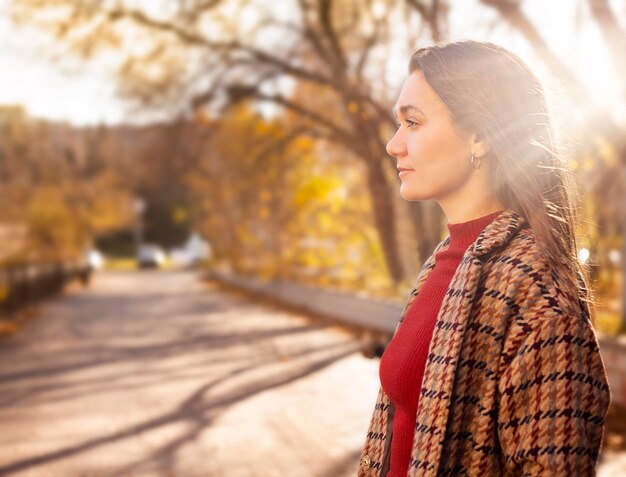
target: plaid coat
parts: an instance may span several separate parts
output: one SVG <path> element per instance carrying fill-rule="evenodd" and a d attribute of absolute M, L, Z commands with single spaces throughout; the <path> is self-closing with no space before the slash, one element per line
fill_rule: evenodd
<path fill-rule="evenodd" d="M 600 355 L 596 336 L 590 322 L 588 305 L 561 288 L 540 251 L 527 221 L 513 210 L 505 209 L 481 233 L 465 253 L 450 283 L 439 312 L 431 341 L 419 399 L 408 477 L 427 476 L 594 476 L 604 431 L 604 421 L 610 399 L 606 370 Z M 358 477 L 384 477 L 388 471 L 395 405 L 380 387 L 361 456 Z M 449 236 L 440 243 L 419 272 L 417 281 L 401 314 L 400 323 L 435 264 L 434 255 L 449 244 Z"/>

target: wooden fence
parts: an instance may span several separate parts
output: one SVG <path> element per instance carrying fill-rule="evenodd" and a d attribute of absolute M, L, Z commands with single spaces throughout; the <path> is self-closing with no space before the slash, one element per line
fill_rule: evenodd
<path fill-rule="evenodd" d="M 369 357 L 380 356 L 394 331 L 402 310 L 402 305 L 392 302 L 357 296 L 347 293 L 327 290 L 299 284 L 270 281 L 264 282 L 255 278 L 239 277 L 225 272 L 211 271 L 209 277 L 239 288 L 256 292 L 292 305 L 302 307 L 311 311 L 365 330 L 364 338 L 367 342 L 362 352 Z M 613 402 L 626 406 L 626 336 L 610 337 L 597 333 L 601 351 L 607 370 Z"/>

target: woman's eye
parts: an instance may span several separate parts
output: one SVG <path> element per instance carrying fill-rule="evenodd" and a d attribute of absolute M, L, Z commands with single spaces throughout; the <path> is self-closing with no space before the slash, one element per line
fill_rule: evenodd
<path fill-rule="evenodd" d="M 403 121 L 406 123 L 407 127 L 410 128 L 411 128 L 419 124 L 417 122 L 407 119 Z M 396 122 L 398 128 L 400 128 L 402 126 L 402 122 Z"/>

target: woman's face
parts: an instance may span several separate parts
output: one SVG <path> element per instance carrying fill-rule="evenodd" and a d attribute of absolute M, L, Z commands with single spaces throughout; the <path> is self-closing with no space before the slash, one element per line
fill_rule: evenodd
<path fill-rule="evenodd" d="M 385 148 L 389 154 L 397 159 L 397 167 L 411 170 L 399 174 L 402 182 L 400 192 L 404 199 L 412 201 L 433 199 L 439 201 L 462 194 L 464 189 L 471 189 L 466 186 L 474 171 L 470 163 L 472 138 L 460 136 L 454 126 L 450 111 L 428 83 L 421 72 L 417 70 L 409 75 L 405 81 L 394 109 L 399 122 L 398 129 Z"/>

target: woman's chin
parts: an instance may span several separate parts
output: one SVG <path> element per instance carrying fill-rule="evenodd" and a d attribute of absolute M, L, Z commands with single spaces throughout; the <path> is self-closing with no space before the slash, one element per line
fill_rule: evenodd
<path fill-rule="evenodd" d="M 404 199 L 408 201 L 413 201 L 428 200 L 429 196 L 428 195 L 415 190 L 405 184 L 400 187 L 400 196 Z"/>

